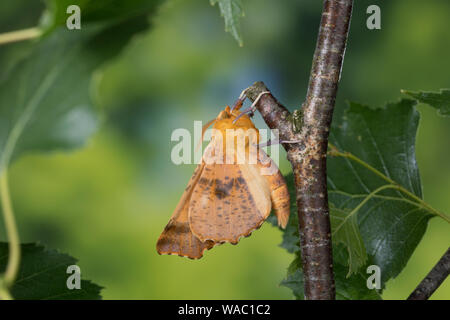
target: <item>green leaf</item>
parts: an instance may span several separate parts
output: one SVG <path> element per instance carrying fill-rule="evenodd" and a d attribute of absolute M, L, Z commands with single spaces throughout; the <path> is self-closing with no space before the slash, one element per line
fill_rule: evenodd
<path fill-rule="evenodd" d="M 58 28 L 40 41 L 27 57 L 17 64 L 6 79 L 0 85 L 0 171 L 4 169 L 10 161 L 25 152 L 34 150 L 47 151 L 58 149 L 71 149 L 82 145 L 96 129 L 97 117 L 90 98 L 92 74 L 101 64 L 117 55 L 135 33 L 144 30 L 148 27 L 148 12 L 140 12 L 138 16 L 112 23 L 104 22 L 90 25 L 79 30 L 70 31 L 62 27 Z"/>
<path fill-rule="evenodd" d="M 218 3 L 221 14 L 224 18 L 225 22 L 225 31 L 230 32 L 239 44 L 241 46 L 243 46 L 243 40 L 241 35 L 240 24 L 240 18 L 244 16 L 244 13 L 242 7 L 242 0 L 210 0 L 211 5 Z"/>
<path fill-rule="evenodd" d="M 359 272 L 347 278 L 347 267 L 335 262 L 333 265 L 334 271 L 336 290 L 336 299 L 341 300 L 379 300 L 381 298 L 377 291 L 372 289 L 368 289 L 366 283 L 368 275 L 361 272 Z M 296 253 L 294 261 L 289 266 L 286 278 L 279 284 L 281 285 L 290 288 L 293 292 L 295 299 L 304 300 L 304 284 L 301 260 L 299 253 Z"/>
<path fill-rule="evenodd" d="M 336 293 L 336 298 L 343 300 L 377 300 L 382 299 L 380 295 L 383 287 L 379 290 L 367 288 L 367 280 L 371 274 L 367 274 L 367 268 L 370 264 L 368 263 L 358 269 L 358 271 L 349 276 L 348 271 L 348 266 L 349 256 L 348 249 L 345 245 L 333 243 L 333 269 L 335 277 Z"/>
<path fill-rule="evenodd" d="M 431 214 L 430 210 L 419 201 L 422 197 L 422 190 L 419 172 L 415 157 L 415 139 L 420 116 L 414 106 L 416 101 L 402 100 L 397 103 L 388 104 L 385 108 L 371 109 L 360 104 L 352 103 L 341 119 L 336 119 L 330 134 L 330 142 L 342 152 L 341 156 L 329 157 L 327 162 L 328 174 L 329 201 L 335 209 L 341 210 L 342 217 L 357 207 L 357 218 L 360 232 L 369 256 L 369 263 L 380 266 L 382 282 L 397 276 L 404 267 L 424 234 Z M 360 252 L 358 242 L 345 241 L 351 253 Z M 346 152 L 350 153 L 357 158 L 348 157 Z M 347 220 L 349 224 L 353 218 Z M 400 190 L 402 187 L 406 192 Z"/>
<path fill-rule="evenodd" d="M 47 8 L 42 19 L 44 25 L 44 29 L 48 32 L 60 26 L 65 26 L 67 18 L 71 15 L 67 13 L 67 8 L 71 5 L 76 5 L 80 8 L 81 16 L 81 28 L 93 22 L 100 22 L 131 18 L 146 12 L 153 12 L 158 5 L 162 3 L 162 0 L 135 0 L 131 1 L 115 0 L 104 0 L 100 1 L 96 0 L 78 0 L 74 2 L 73 0 L 46 0 Z"/>
<path fill-rule="evenodd" d="M 297 253 L 294 259 L 288 268 L 286 278 L 281 281 L 280 285 L 284 286 L 292 290 L 295 298 L 299 300 L 304 300 L 304 279 L 302 269 L 302 264 L 299 252 Z"/>
<path fill-rule="evenodd" d="M 341 209 L 334 207 L 332 203 L 330 203 L 330 216 L 333 240 L 333 244 L 337 244 L 341 243 L 345 245 L 348 251 L 348 261 L 347 261 L 349 268 L 347 275 L 348 278 L 351 274 L 355 274 L 367 261 L 367 253 L 359 229 L 357 219 L 357 215 L 347 208 Z"/>
<path fill-rule="evenodd" d="M 367 289 L 367 279 L 368 275 L 361 272 L 358 272 L 347 278 L 347 273 L 348 267 L 340 264 L 334 264 L 333 268 L 335 277 L 336 293 L 336 299 L 341 300 L 380 300 L 381 298 L 378 292 L 374 289 Z"/>
<path fill-rule="evenodd" d="M 402 93 L 406 94 L 412 97 L 422 103 L 427 104 L 437 109 L 439 115 L 443 116 L 450 117 L 450 89 L 441 89 L 440 92 L 424 92 L 426 91 L 416 92 L 402 90 Z"/>
<path fill-rule="evenodd" d="M 54 250 L 46 250 L 43 246 L 36 244 L 21 244 L 22 255 L 21 264 L 18 276 L 11 290 L 11 293 L 14 299 L 43 300 L 97 299 L 101 299 L 100 292 L 103 288 L 87 280 L 81 280 L 81 289 L 68 289 L 67 284 L 67 279 L 74 273 L 67 273 L 67 268 L 72 265 L 76 265 L 77 261 L 76 259 L 68 255 L 60 253 Z M 0 271 L 6 268 L 8 253 L 8 243 L 0 242 Z"/>

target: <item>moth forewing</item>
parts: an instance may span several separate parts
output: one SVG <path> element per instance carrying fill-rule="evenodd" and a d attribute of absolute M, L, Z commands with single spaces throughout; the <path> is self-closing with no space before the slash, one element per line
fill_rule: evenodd
<path fill-rule="evenodd" d="M 257 183 L 268 184 L 264 179 L 255 182 L 254 172 L 259 171 L 255 167 L 253 172 L 248 170 L 247 166 L 226 164 L 206 165 L 198 182 L 194 189 L 189 209 L 189 219 L 191 230 L 201 241 L 211 240 L 215 242 L 226 242 L 237 243 L 241 237 L 248 236 L 254 230 L 260 226 L 270 212 L 270 194 L 268 188 L 262 188 Z"/>

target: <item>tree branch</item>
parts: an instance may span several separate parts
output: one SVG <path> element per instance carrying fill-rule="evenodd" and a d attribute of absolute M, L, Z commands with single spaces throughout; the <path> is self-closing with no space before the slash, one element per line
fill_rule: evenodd
<path fill-rule="evenodd" d="M 427 300 L 443 282 L 447 278 L 450 273 L 450 248 L 449 248 L 425 278 L 416 288 L 411 294 L 408 298 L 408 300 Z"/>
<path fill-rule="evenodd" d="M 278 129 L 281 140 L 301 141 L 296 144 L 283 144 L 294 172 L 298 209 L 300 239 L 305 287 L 304 286 L 305 299 L 335 299 L 335 287 L 332 266 L 332 255 L 331 232 L 328 203 L 326 167 L 326 159 L 328 138 L 346 45 L 352 9 L 353 0 L 325 0 L 316 48 L 314 55 L 307 96 L 301 110 L 297 110 L 292 114 L 277 101 L 272 95 L 263 95 L 256 106 L 267 124 L 272 129 Z M 264 91 L 268 91 L 263 83 L 257 82 L 247 91 L 247 95 L 250 99 L 254 100 L 258 94 Z"/>
<path fill-rule="evenodd" d="M 293 126 L 291 121 L 292 117 L 291 113 L 271 94 L 262 95 L 259 101 L 256 105 L 256 107 L 261 114 L 265 122 L 270 129 L 275 129 L 279 130 L 280 140 L 292 141 L 297 139 L 296 135 L 293 129 Z M 255 101 L 260 94 L 264 92 L 270 92 L 270 90 L 266 87 L 264 83 L 259 81 L 255 83 L 250 87 L 246 89 L 246 95 L 250 100 Z M 283 145 L 288 152 L 292 144 Z"/>

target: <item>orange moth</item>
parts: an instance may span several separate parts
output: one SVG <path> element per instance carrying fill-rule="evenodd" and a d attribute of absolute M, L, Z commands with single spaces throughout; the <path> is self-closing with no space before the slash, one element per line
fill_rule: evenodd
<path fill-rule="evenodd" d="M 285 229 L 289 216 L 289 194 L 285 180 L 275 163 L 259 146 L 259 132 L 248 115 L 240 111 L 244 99 L 240 98 L 232 109 L 228 106 L 220 112 L 216 119 L 205 125 L 204 131 L 213 123 L 211 139 L 180 200 L 167 225 L 157 241 L 157 253 L 163 254 L 177 255 L 194 259 L 201 259 L 205 250 L 226 242 L 237 244 L 241 237 L 247 237 L 264 222 L 273 208 L 280 226 Z"/>

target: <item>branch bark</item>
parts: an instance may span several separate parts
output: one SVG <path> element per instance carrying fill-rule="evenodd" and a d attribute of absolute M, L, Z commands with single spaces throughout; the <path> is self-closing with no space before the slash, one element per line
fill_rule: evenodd
<path fill-rule="evenodd" d="M 411 294 L 408 298 L 408 300 L 427 300 L 443 282 L 447 278 L 450 273 L 450 247 L 425 278 L 416 288 Z"/>
<path fill-rule="evenodd" d="M 347 40 L 352 10 L 353 0 L 325 0 L 316 48 L 314 54 L 307 96 L 301 110 L 296 110 L 292 114 L 284 107 L 270 94 L 263 95 L 256 106 L 269 128 L 279 130 L 280 140 L 295 141 L 301 142 L 293 144 L 282 144 L 288 154 L 288 159 L 292 166 L 295 179 L 299 224 L 300 242 L 303 266 L 305 299 L 335 299 L 335 288 L 332 264 L 331 230 L 328 203 L 326 167 L 326 158 L 329 133 Z M 254 101 L 260 92 L 269 91 L 262 82 L 257 82 L 247 90 L 247 96 Z"/>

